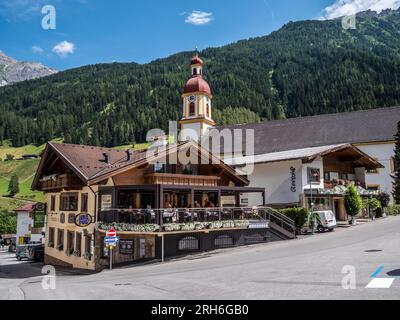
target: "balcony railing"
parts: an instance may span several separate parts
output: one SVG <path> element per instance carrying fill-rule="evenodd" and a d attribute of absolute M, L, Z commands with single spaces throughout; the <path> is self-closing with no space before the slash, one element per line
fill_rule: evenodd
<path fill-rule="evenodd" d="M 154 184 L 177 185 L 181 185 L 202 186 L 218 186 L 219 181 L 221 177 L 215 176 L 194 175 L 182 174 L 158 173 L 152 173 L 145 175 L 146 184 Z"/>
<path fill-rule="evenodd" d="M 45 191 L 49 190 L 67 188 L 71 188 L 76 187 L 80 185 L 80 182 L 78 178 L 72 175 L 68 174 L 64 174 L 60 175 L 53 175 L 45 178 L 40 181 L 41 187 L 42 190 Z"/>
<path fill-rule="evenodd" d="M 229 227 L 236 228 L 248 228 L 255 224 L 261 227 L 270 223 L 281 232 L 285 233 L 290 237 L 295 237 L 295 224 L 293 220 L 287 217 L 271 208 L 265 207 L 237 207 L 221 208 L 183 208 L 151 209 L 117 209 L 99 212 L 99 224 L 106 225 L 119 225 L 127 228 L 131 230 L 142 230 L 141 226 L 150 226 L 153 231 L 169 231 L 188 230 L 212 228 L 225 228 Z"/>

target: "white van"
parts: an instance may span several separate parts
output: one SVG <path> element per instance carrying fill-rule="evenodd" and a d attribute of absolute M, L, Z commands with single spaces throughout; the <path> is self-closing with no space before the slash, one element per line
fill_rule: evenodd
<path fill-rule="evenodd" d="M 318 232 L 322 232 L 326 230 L 333 231 L 336 226 L 337 225 L 336 220 L 334 213 L 330 210 L 325 210 L 323 211 L 315 211 L 315 213 L 319 215 L 320 219 L 321 220 L 317 222 L 317 226 L 316 228 Z"/>

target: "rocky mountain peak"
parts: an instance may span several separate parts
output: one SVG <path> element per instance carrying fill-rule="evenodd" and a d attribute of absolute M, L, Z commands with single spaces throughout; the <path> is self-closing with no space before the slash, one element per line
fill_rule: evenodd
<path fill-rule="evenodd" d="M 27 80 L 38 78 L 50 75 L 58 72 L 58 71 L 47 67 L 39 63 L 34 62 L 18 61 L 8 56 L 2 51 L 0 49 L 0 86 L 2 86 L 22 81 Z"/>

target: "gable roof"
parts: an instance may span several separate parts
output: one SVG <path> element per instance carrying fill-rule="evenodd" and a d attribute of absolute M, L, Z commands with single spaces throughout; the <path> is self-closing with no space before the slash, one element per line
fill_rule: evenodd
<path fill-rule="evenodd" d="M 377 142 L 394 141 L 394 135 L 397 131 L 397 124 L 400 119 L 400 107 L 390 107 L 360 111 L 339 113 L 304 117 L 282 120 L 266 121 L 259 123 L 224 126 L 218 127 L 219 130 L 226 129 L 230 130 L 237 129 L 254 129 L 254 154 L 263 154 L 310 147 L 336 145 L 334 144 L 348 143 L 355 144 L 369 142 Z M 243 149 L 245 152 L 245 139 L 243 139 L 244 146 Z"/>
<path fill-rule="evenodd" d="M 207 154 L 209 158 L 219 164 L 224 170 L 228 174 L 248 185 L 249 181 L 244 176 L 238 175 L 234 169 L 207 151 L 194 141 L 188 141 L 170 145 L 160 149 L 152 157 L 148 157 L 148 149 L 140 150 L 130 150 L 131 153 L 130 160 L 128 160 L 127 151 L 90 146 L 50 142 L 47 144 L 34 179 L 32 185 L 32 189 L 36 189 L 45 164 L 50 153 L 53 152 L 87 185 L 91 185 L 131 169 L 135 168 L 164 157 L 168 154 L 171 154 L 185 148 L 196 148 L 201 156 Z M 111 161 L 108 165 L 104 160 L 104 153 L 109 153 Z"/>
<path fill-rule="evenodd" d="M 283 151 L 257 155 L 225 159 L 224 160 L 227 164 L 234 165 L 244 165 L 247 163 L 267 163 L 294 160 L 302 160 L 306 162 L 312 162 L 318 155 L 322 157 L 336 152 L 345 150 L 347 149 L 358 156 L 357 163 L 368 168 L 382 168 L 383 166 L 377 161 L 357 148 L 349 144 L 337 144 L 339 145 L 322 146 Z"/>

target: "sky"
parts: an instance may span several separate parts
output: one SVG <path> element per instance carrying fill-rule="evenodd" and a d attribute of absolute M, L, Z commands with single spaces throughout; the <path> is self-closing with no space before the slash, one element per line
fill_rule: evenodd
<path fill-rule="evenodd" d="M 63 70 L 93 63 L 124 62 L 146 63 L 182 51 L 194 50 L 196 46 L 201 50 L 210 47 L 222 46 L 239 40 L 268 34 L 289 22 L 310 19 L 329 19 L 352 14 L 369 9 L 380 11 L 387 8 L 397 9 L 400 5 L 400 0 L 228 0 L 56 0 L 0 0 L 0 50 L 14 59 L 28 61 L 36 61 L 53 68 Z"/>

